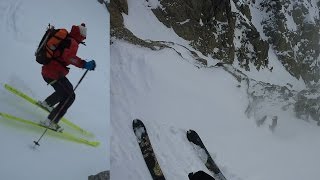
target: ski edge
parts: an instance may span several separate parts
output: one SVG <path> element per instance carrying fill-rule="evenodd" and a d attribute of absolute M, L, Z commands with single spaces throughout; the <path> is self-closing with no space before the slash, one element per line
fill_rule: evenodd
<path fill-rule="evenodd" d="M 36 101 L 34 99 L 23 93 L 11 86 L 7 84 L 4 85 L 5 89 L 6 89 L 14 94 L 19 96 L 24 99 L 40 108 L 41 109 L 47 112 L 46 110 L 37 105 Z M 92 133 L 85 130 L 79 126 L 75 124 L 63 117 L 61 120 L 61 121 L 67 125 L 72 128 L 89 137 L 94 137 L 96 136 Z"/>
<path fill-rule="evenodd" d="M 58 132 L 54 130 L 50 129 L 48 129 L 56 135 L 61 137 L 61 138 L 69 140 L 75 142 L 94 147 L 98 147 L 100 144 L 100 142 L 96 141 L 90 141 L 83 138 L 76 137 L 73 135 L 69 133 L 65 132 Z M 19 122 L 20 122 L 31 125 L 41 128 L 45 129 L 47 128 L 40 125 L 39 124 L 32 121 L 20 118 L 6 113 L 0 112 L 0 116 L 7 119 L 12 120 Z"/>

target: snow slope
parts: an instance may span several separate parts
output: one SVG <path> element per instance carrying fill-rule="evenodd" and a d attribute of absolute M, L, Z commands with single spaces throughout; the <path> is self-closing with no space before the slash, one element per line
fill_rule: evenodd
<path fill-rule="evenodd" d="M 0 0 L 0 35 L 2 44 L 0 51 L 1 57 L 0 86 L 0 111 L 31 120 L 38 121 L 48 116 L 44 112 L 18 97 L 14 96 L 2 87 L 6 82 L 29 95 L 39 100 L 43 100 L 54 91 L 51 86 L 47 86 L 41 75 L 41 65 L 37 64 L 34 58 L 34 52 L 48 24 L 52 24 L 59 28 L 65 28 L 70 30 L 72 25 L 77 25 L 84 22 L 88 28 L 86 46 L 80 46 L 78 53 L 79 57 L 86 59 L 95 59 L 97 64 L 96 70 L 88 73 L 76 91 L 76 100 L 65 116 L 74 123 L 96 135 L 94 139 L 102 143 L 99 147 L 95 148 L 67 141 L 49 136 L 44 136 L 40 142 L 41 146 L 35 150 L 30 148 L 34 140 L 38 139 L 43 131 L 36 128 L 29 129 L 23 124 L 12 123 L 0 117 L 0 140 L 1 144 L 0 155 L 0 179 L 10 179 L 14 180 L 23 179 L 54 179 L 69 180 L 73 179 L 84 180 L 90 175 L 109 169 L 110 148 L 109 143 L 110 132 L 109 121 L 109 68 L 109 14 L 106 8 L 97 2 L 93 1 L 77 0 L 64 1 L 60 0 L 52 1 L 42 1 L 32 0 L 28 1 L 16 0 L 8 1 Z M 72 66 L 68 77 L 74 87 L 85 71 Z"/>
<path fill-rule="evenodd" d="M 294 113 L 290 109 L 279 114 L 278 124 L 274 132 L 269 130 L 270 118 L 264 125 L 257 127 L 254 119 L 248 119 L 244 112 L 248 104 L 248 98 L 244 86 L 238 87 L 239 83 L 229 74 L 220 68 L 197 68 L 189 62 L 182 58 L 171 49 L 156 51 L 135 46 L 120 40 L 114 40 L 111 46 L 111 126 L 112 130 L 111 145 L 111 179 L 151 180 L 151 178 L 140 151 L 131 126 L 133 119 L 138 118 L 144 121 L 161 167 L 167 180 L 178 180 L 187 179 L 188 172 L 202 170 L 209 172 L 189 144 L 185 135 L 186 130 L 193 129 L 198 132 L 217 163 L 221 168 L 228 180 L 282 180 L 286 179 L 297 180 L 302 179 L 317 180 L 319 176 L 320 157 L 316 155 L 320 149 L 320 144 L 317 138 L 320 134 L 318 127 L 294 117 Z M 155 31 L 165 28 L 154 16 L 144 0 L 128 0 L 129 14 L 125 19 L 125 26 L 141 39 L 168 40 L 180 43 L 192 49 L 171 30 Z M 275 73 L 264 71 L 246 73 L 252 78 L 275 84 L 284 85 L 289 82 L 299 89 L 303 87 L 302 83 L 288 74 L 270 50 L 270 56 Z M 187 52 L 179 51 L 185 57 L 192 58 Z M 213 59 L 206 58 L 210 61 L 217 62 Z M 265 104 L 265 106 L 272 106 L 272 104 Z"/>

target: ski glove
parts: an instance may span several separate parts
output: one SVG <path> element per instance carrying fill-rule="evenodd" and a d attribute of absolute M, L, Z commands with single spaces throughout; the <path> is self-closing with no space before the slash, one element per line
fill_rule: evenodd
<path fill-rule="evenodd" d="M 95 70 L 96 64 L 94 60 L 90 60 L 92 61 L 85 62 L 84 67 L 84 69 L 91 70 Z"/>

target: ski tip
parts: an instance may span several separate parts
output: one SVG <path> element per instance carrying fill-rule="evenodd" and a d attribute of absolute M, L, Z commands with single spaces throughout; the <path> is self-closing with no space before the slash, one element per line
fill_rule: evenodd
<path fill-rule="evenodd" d="M 195 132 L 194 130 L 190 129 L 186 132 L 189 134 Z"/>
<path fill-rule="evenodd" d="M 190 129 L 189 129 L 186 134 L 186 136 L 189 141 L 193 141 L 194 138 L 198 136 L 198 135 L 194 130 Z"/>
<path fill-rule="evenodd" d="M 98 147 L 100 144 L 100 142 L 96 141 L 92 142 L 91 141 L 89 145 L 93 146 L 94 147 Z"/>
<path fill-rule="evenodd" d="M 135 119 L 132 121 L 132 125 L 134 128 L 144 126 L 144 123 L 139 119 Z"/>
<path fill-rule="evenodd" d="M 143 122 L 139 119 L 134 119 L 132 123 L 132 128 L 133 126 L 134 131 L 140 128 L 143 128 L 146 133 L 146 128 Z"/>
<path fill-rule="evenodd" d="M 134 124 L 141 123 L 143 122 L 139 119 L 134 119 L 133 122 Z"/>

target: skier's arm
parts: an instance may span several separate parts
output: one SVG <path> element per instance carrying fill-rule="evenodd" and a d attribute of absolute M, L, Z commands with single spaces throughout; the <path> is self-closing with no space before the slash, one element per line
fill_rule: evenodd
<path fill-rule="evenodd" d="M 73 56 L 73 57 L 68 58 L 69 64 L 71 64 L 75 66 L 80 68 L 84 68 L 84 64 L 87 62 L 84 60 L 83 60 L 77 56 Z"/>
<path fill-rule="evenodd" d="M 86 61 L 81 59 L 81 58 L 76 55 L 78 48 L 78 44 L 73 40 L 71 40 L 71 42 L 70 47 L 65 49 L 62 55 L 62 59 L 68 64 L 71 64 L 77 67 L 82 68 L 83 68 Z"/>

